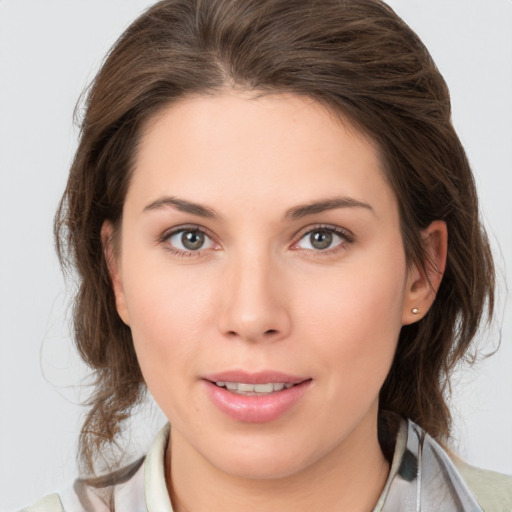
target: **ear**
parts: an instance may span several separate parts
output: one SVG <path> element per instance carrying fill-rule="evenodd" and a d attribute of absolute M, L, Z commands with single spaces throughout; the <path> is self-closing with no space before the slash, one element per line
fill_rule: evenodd
<path fill-rule="evenodd" d="M 436 220 L 429 225 L 422 233 L 427 256 L 425 264 L 426 273 L 415 264 L 409 269 L 406 285 L 402 321 L 402 325 L 411 324 L 421 319 L 428 311 L 433 303 L 442 280 L 446 264 L 448 237 L 446 223 L 440 220 Z"/>
<path fill-rule="evenodd" d="M 129 325 L 129 316 L 122 281 L 119 257 L 115 249 L 113 237 L 114 230 L 111 222 L 105 221 L 102 226 L 101 231 L 101 237 L 104 254 L 114 293 L 116 304 L 116 308 L 120 317 L 126 325 Z"/>

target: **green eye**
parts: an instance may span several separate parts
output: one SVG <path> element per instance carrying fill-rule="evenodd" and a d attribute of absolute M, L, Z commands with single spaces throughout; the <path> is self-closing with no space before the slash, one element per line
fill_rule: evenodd
<path fill-rule="evenodd" d="M 326 230 L 320 230 L 322 231 L 317 231 L 310 233 L 309 238 L 309 242 L 312 247 L 319 250 L 323 250 L 328 248 L 331 246 L 333 239 L 333 233 Z"/>
<path fill-rule="evenodd" d="M 173 233 L 169 236 L 168 241 L 172 248 L 178 251 L 189 252 L 198 251 L 202 249 L 208 249 L 214 247 L 214 242 L 202 231 L 195 229 L 182 229 Z"/>
<path fill-rule="evenodd" d="M 296 245 L 297 248 L 316 251 L 326 251 L 330 249 L 335 249 L 351 242 L 349 236 L 334 228 L 324 227 L 320 227 L 309 231 L 304 234 Z"/>
<path fill-rule="evenodd" d="M 184 247 L 189 250 L 196 250 L 200 249 L 203 245 L 205 240 L 204 234 L 196 231 L 190 231 L 181 233 L 181 242 Z"/>

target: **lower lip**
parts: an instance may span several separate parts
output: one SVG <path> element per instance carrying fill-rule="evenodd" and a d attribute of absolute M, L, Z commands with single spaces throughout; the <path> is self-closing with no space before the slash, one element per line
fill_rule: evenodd
<path fill-rule="evenodd" d="M 273 421 L 282 416 L 294 406 L 305 393 L 309 387 L 311 380 L 308 380 L 291 387 L 271 394 L 260 396 L 256 396 L 240 395 L 232 392 L 209 381 L 205 381 L 207 392 L 210 398 L 220 411 L 235 420 L 247 423 L 264 423 Z"/>

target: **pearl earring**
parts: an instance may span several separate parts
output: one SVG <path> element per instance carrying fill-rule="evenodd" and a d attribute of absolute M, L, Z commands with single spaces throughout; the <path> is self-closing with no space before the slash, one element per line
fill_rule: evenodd
<path fill-rule="evenodd" d="M 419 314 L 420 310 L 417 308 L 413 308 L 412 307 L 411 312 L 415 315 Z"/>

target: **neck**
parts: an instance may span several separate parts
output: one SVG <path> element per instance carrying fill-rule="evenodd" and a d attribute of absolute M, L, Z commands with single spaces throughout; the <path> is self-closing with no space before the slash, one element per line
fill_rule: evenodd
<path fill-rule="evenodd" d="M 390 467 L 379 448 L 376 422 L 361 425 L 330 453 L 311 464 L 292 474 L 278 478 L 264 479 L 247 478 L 221 471 L 194 450 L 179 433 L 172 431 L 166 458 L 166 477 L 174 512 L 240 512 L 254 512 L 264 510 L 268 512 L 308 512 L 312 510 L 333 511 L 345 510 L 367 512 L 373 509 L 385 484 Z"/>

